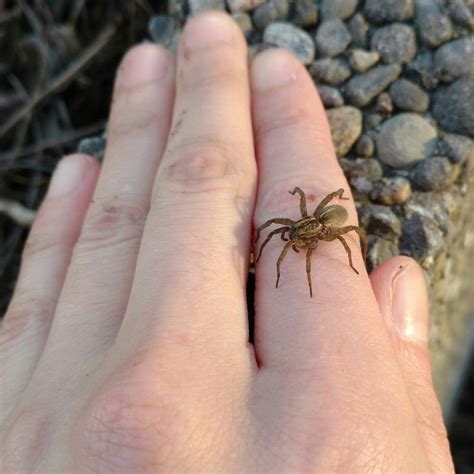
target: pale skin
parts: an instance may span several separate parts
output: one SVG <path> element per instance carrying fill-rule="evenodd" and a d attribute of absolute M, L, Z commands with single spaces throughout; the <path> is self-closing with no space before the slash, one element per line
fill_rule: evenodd
<path fill-rule="evenodd" d="M 275 289 L 275 262 L 281 252 L 281 240 L 270 242 L 256 267 L 254 344 L 250 344 L 245 291 L 253 229 L 275 216 L 301 217 L 289 191 L 299 185 L 306 193 L 308 207 L 314 208 L 329 192 L 342 188 L 350 199 L 337 202 L 348 211 L 348 225 L 357 225 L 355 206 L 333 150 L 325 114 L 313 84 L 303 67 L 284 50 L 267 50 L 248 63 L 245 41 L 237 27 L 225 14 L 200 14 L 186 25 L 176 59 L 156 45 L 140 45 L 127 54 L 118 73 L 108 131 L 108 146 L 102 167 L 85 155 L 68 156 L 59 166 L 26 245 L 19 281 L 1 330 L 0 471 L 11 473 L 168 473 L 453 472 L 441 411 L 432 386 L 427 342 L 428 310 L 423 274 L 414 261 L 403 256 L 385 262 L 369 276 L 365 272 L 358 240 L 352 233 L 344 234 L 359 276 L 348 266 L 346 249 L 334 242 L 320 242 L 312 257 L 313 299 L 308 296 L 304 252 L 288 255 L 285 261 L 285 285 Z"/>

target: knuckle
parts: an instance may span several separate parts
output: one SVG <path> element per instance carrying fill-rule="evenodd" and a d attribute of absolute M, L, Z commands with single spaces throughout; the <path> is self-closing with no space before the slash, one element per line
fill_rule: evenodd
<path fill-rule="evenodd" d="M 238 146 L 208 137 L 200 137 L 192 139 L 183 140 L 167 152 L 168 156 L 161 171 L 164 175 L 164 181 L 170 190 L 185 193 L 203 192 L 221 190 L 233 190 L 242 178 L 242 171 L 237 164 L 241 160 L 237 155 Z"/>
<path fill-rule="evenodd" d="M 81 254 L 100 249 L 118 246 L 139 240 L 141 236 L 148 210 L 148 206 L 143 203 L 138 203 L 132 198 L 122 196 L 111 200 L 107 200 L 103 201 L 99 200 L 91 205 L 90 209 L 80 236 L 74 250 L 75 255 Z"/>

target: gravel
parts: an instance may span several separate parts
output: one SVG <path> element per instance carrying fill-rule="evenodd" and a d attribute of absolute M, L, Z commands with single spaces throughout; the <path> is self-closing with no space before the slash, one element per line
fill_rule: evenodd
<path fill-rule="evenodd" d="M 328 56 L 332 57 L 344 52 L 351 41 L 351 36 L 346 26 L 339 18 L 335 18 L 323 22 L 318 29 L 316 35 L 316 45 L 318 52 L 321 56 Z"/>
<path fill-rule="evenodd" d="M 409 63 L 415 55 L 417 50 L 415 33 L 412 27 L 405 24 L 396 23 L 377 29 L 374 33 L 371 40 L 371 48 L 379 52 L 382 60 L 385 64 L 398 63 Z"/>
<path fill-rule="evenodd" d="M 387 178 L 383 178 L 375 182 L 370 196 L 374 202 L 387 205 L 403 204 L 411 195 L 411 185 L 409 180 L 403 177 L 389 177 Z"/>
<path fill-rule="evenodd" d="M 398 78 L 401 72 L 401 68 L 399 64 L 393 64 L 385 66 L 378 66 L 363 74 L 357 75 L 350 79 L 347 85 L 346 93 L 348 98 L 352 104 L 361 107 L 368 105 L 375 97 L 389 86 L 392 82 Z"/>
<path fill-rule="evenodd" d="M 263 4 L 256 8 L 253 14 L 253 22 L 257 29 L 263 30 L 274 21 L 285 19 L 288 13 L 289 9 L 289 5 L 288 0 L 271 0 L 268 2 Z"/>
<path fill-rule="evenodd" d="M 398 247 L 395 243 L 389 241 L 377 236 L 373 235 L 369 235 L 369 247 L 367 257 L 367 263 L 368 271 L 370 272 L 384 261 L 390 258 L 399 254 Z"/>
<path fill-rule="evenodd" d="M 321 5 L 321 14 L 323 21 L 328 19 L 337 18 L 344 20 L 352 16 L 358 4 L 358 0 L 322 0 Z"/>
<path fill-rule="evenodd" d="M 451 39 L 453 32 L 452 25 L 449 17 L 441 13 L 437 8 L 433 10 L 419 15 L 417 14 L 419 26 L 419 35 L 422 43 L 429 48 L 435 48 Z"/>
<path fill-rule="evenodd" d="M 214 10 L 225 11 L 225 0 L 188 0 L 190 12 L 191 14 L 195 14 L 202 11 L 207 10 Z"/>
<path fill-rule="evenodd" d="M 379 205 L 368 205 L 358 209 L 359 213 L 359 220 L 368 233 L 381 237 L 392 242 L 396 242 L 401 234 L 401 224 L 400 220 L 390 207 Z"/>
<path fill-rule="evenodd" d="M 394 168 L 403 168 L 408 167 L 421 160 L 430 156 L 436 147 L 437 134 L 436 130 L 427 120 L 413 113 L 401 113 L 384 122 L 379 133 L 377 134 L 376 141 L 378 156 L 383 163 Z"/>
<path fill-rule="evenodd" d="M 294 17 L 293 21 L 298 25 L 304 27 L 308 27 L 312 26 L 316 24 L 318 20 L 318 11 L 316 5 L 313 0 L 295 0 L 294 9 Z"/>
<path fill-rule="evenodd" d="M 360 73 L 364 73 L 378 62 L 380 58 L 380 54 L 376 51 L 368 51 L 361 49 L 354 49 L 348 52 L 348 59 L 351 66 L 356 72 Z"/>
<path fill-rule="evenodd" d="M 456 40 L 443 45 L 436 52 L 434 56 L 434 65 L 436 74 L 445 82 L 450 82 L 464 75 L 474 75 L 474 35 L 470 35 Z"/>
<path fill-rule="evenodd" d="M 254 9 L 265 2 L 265 0 L 227 0 L 227 4 L 229 7 L 230 11 L 235 13 L 240 12 L 246 12 L 250 11 Z"/>
<path fill-rule="evenodd" d="M 471 31 L 474 30 L 474 15 L 470 8 L 465 4 L 463 0 L 452 0 L 452 1 L 449 7 L 449 12 L 451 16 L 455 22 Z M 472 2 L 471 5 L 472 8 Z"/>
<path fill-rule="evenodd" d="M 327 108 L 341 107 L 344 103 L 344 99 L 343 99 L 342 95 L 338 89 L 330 86 L 322 85 L 318 85 L 317 88 L 321 99 L 324 106 Z"/>
<path fill-rule="evenodd" d="M 437 152 L 448 157 L 452 163 L 458 164 L 462 164 L 468 161 L 474 162 L 474 141 L 462 135 L 452 134 L 444 134 L 441 141 L 438 143 Z"/>
<path fill-rule="evenodd" d="M 366 48 L 368 43 L 368 37 L 369 25 L 362 14 L 356 13 L 351 19 L 348 23 L 349 30 L 352 37 L 352 42 L 354 46 L 361 48 Z"/>
<path fill-rule="evenodd" d="M 379 24 L 391 21 L 404 21 L 413 17 L 415 9 L 413 0 L 366 0 L 364 8 L 364 12 L 367 19 L 374 24 Z"/>
<path fill-rule="evenodd" d="M 238 13 L 233 13 L 232 16 L 234 20 L 237 24 L 241 30 L 243 34 L 247 37 L 252 31 L 253 27 L 251 18 L 249 14 L 248 13 L 240 12 L 236 12 Z"/>
<path fill-rule="evenodd" d="M 434 117 L 442 128 L 450 132 L 465 134 L 474 137 L 474 78 L 463 78 L 457 80 L 448 87 L 440 90 L 435 94 L 432 113 Z"/>
<path fill-rule="evenodd" d="M 389 94 L 385 92 L 382 92 L 377 98 L 375 105 L 375 110 L 383 114 L 390 114 L 393 110 L 393 105 L 392 100 Z"/>
<path fill-rule="evenodd" d="M 405 79 L 399 79 L 390 85 L 389 93 L 393 102 L 397 108 L 404 111 L 421 112 L 425 112 L 429 106 L 429 95 L 421 89 L 418 85 Z"/>
<path fill-rule="evenodd" d="M 265 30 L 263 36 L 263 40 L 266 44 L 283 48 L 294 54 L 304 65 L 308 65 L 313 62 L 315 54 L 315 48 L 314 43 L 310 35 L 305 31 L 289 23 L 275 22 L 268 26 Z"/>
<path fill-rule="evenodd" d="M 327 113 L 328 118 L 331 129 L 332 138 L 337 156 L 340 157 L 348 153 L 352 146 L 359 137 L 362 131 L 362 114 L 358 109 L 350 106 L 344 106 L 328 110 Z"/>
<path fill-rule="evenodd" d="M 403 254 L 409 255 L 419 260 L 429 256 L 434 256 L 442 249 L 444 244 L 443 235 L 436 222 L 433 220 L 416 213 L 414 213 L 412 217 L 404 222 L 402 228 L 402 234 L 400 240 L 400 249 Z"/>
<path fill-rule="evenodd" d="M 376 181 L 382 178 L 383 174 L 383 171 L 379 161 L 373 158 L 355 158 L 357 159 L 340 158 L 339 162 L 344 171 L 353 178 L 364 178 L 370 181 Z"/>
<path fill-rule="evenodd" d="M 315 61 L 311 66 L 309 70 L 310 74 L 314 77 L 315 80 L 323 82 L 329 85 L 338 85 L 342 83 L 351 76 L 351 70 L 348 63 L 344 60 L 340 58 L 324 58 Z"/>
<path fill-rule="evenodd" d="M 423 191 L 429 191 L 445 189 L 453 183 L 458 173 L 458 166 L 452 165 L 448 158 L 440 156 L 433 156 L 418 163 L 414 171 L 413 182 L 417 188 Z"/>
<path fill-rule="evenodd" d="M 374 152 L 375 146 L 373 139 L 369 135 L 365 134 L 358 139 L 355 145 L 354 151 L 358 156 L 363 157 L 367 157 L 372 156 Z"/>

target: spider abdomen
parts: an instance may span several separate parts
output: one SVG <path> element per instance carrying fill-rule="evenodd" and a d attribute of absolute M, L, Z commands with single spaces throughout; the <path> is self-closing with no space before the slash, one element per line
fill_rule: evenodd
<path fill-rule="evenodd" d="M 319 218 L 320 222 L 325 226 L 340 227 L 346 222 L 348 218 L 348 214 L 347 210 L 343 207 L 338 205 L 333 205 L 325 207 L 321 211 Z"/>

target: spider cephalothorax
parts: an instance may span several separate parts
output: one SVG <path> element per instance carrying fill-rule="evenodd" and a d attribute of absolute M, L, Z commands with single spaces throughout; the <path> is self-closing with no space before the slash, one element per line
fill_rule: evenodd
<path fill-rule="evenodd" d="M 317 247 L 319 240 L 330 241 L 337 239 L 341 242 L 348 255 L 350 267 L 358 274 L 359 273 L 352 263 L 351 249 L 342 235 L 354 230 L 359 236 L 363 244 L 363 255 L 365 260 L 368 244 L 366 233 L 360 227 L 352 225 L 341 227 L 347 221 L 348 213 L 344 207 L 337 205 L 327 205 L 333 198 L 348 199 L 343 196 L 344 190 L 340 189 L 327 195 L 320 203 L 312 215 L 308 217 L 305 193 L 297 186 L 290 194 L 294 195 L 298 193 L 300 197 L 300 210 L 302 218 L 296 221 L 286 218 L 274 218 L 267 221 L 256 229 L 256 242 L 259 238 L 261 231 L 272 224 L 280 224 L 284 226 L 271 231 L 261 246 L 257 259 L 258 262 L 264 248 L 274 235 L 280 234 L 282 240 L 287 241 L 277 261 L 277 274 L 276 287 L 278 287 L 280 276 L 280 265 L 291 247 L 296 253 L 302 248 L 306 248 L 306 270 L 310 294 L 312 298 L 311 265 L 311 257 L 313 252 Z M 289 233 L 286 239 L 285 233 Z"/>

